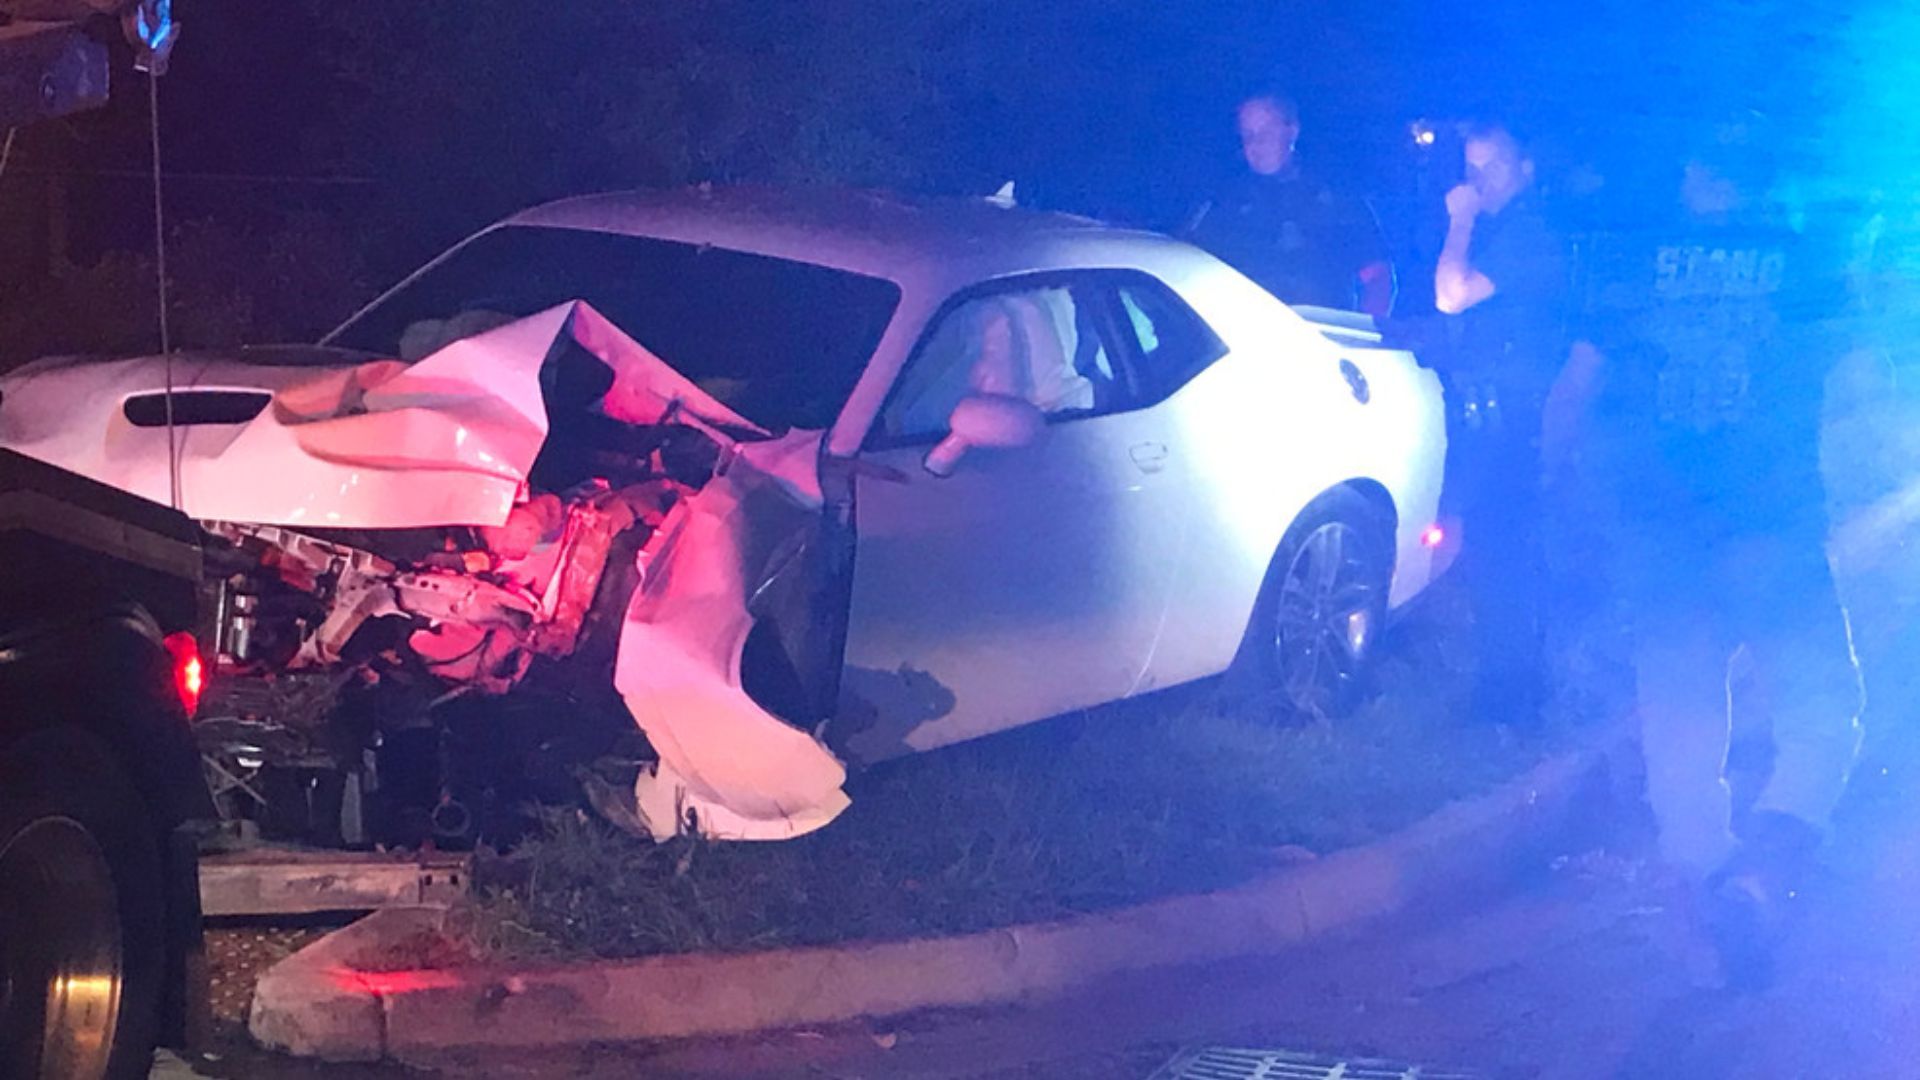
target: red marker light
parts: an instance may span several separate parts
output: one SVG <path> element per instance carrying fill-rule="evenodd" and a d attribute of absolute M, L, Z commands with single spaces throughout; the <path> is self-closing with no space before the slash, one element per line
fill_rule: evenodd
<path fill-rule="evenodd" d="M 195 714 L 205 686 L 205 668 L 194 635 L 184 632 L 177 632 L 166 637 L 163 642 L 172 659 L 175 689 L 184 710 L 190 718 Z"/>
<path fill-rule="evenodd" d="M 1446 532 L 1439 524 L 1429 525 L 1422 533 L 1420 539 L 1421 544 L 1430 549 L 1437 548 L 1446 541 Z"/>

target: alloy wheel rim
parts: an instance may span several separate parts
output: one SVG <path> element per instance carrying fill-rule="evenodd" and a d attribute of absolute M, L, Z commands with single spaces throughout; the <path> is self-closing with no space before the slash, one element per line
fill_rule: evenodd
<path fill-rule="evenodd" d="M 1363 540 L 1353 527 L 1341 522 L 1327 522 L 1312 530 L 1293 553 L 1282 580 L 1273 629 L 1272 645 L 1282 687 L 1291 705 L 1305 714 L 1322 717 L 1331 713 L 1342 688 L 1356 679 L 1375 632 L 1377 592 Z"/>

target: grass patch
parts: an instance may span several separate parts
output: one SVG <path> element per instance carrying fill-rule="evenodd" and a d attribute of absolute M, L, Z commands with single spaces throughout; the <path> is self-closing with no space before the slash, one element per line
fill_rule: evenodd
<path fill-rule="evenodd" d="M 1382 661 L 1381 693 L 1354 717 L 1331 725 L 1286 723 L 1262 702 L 1223 704 L 1210 686 L 1169 692 L 877 768 L 850 783 L 853 805 L 840 820 L 811 836 L 776 844 L 714 844 L 688 838 L 659 846 L 634 839 L 579 811 L 555 811 L 539 835 L 510 856 L 486 862 L 465 930 L 477 954 L 497 958 L 627 957 L 690 951 L 727 951 L 954 933 L 1097 910 L 1243 882 L 1282 862 L 1365 843 L 1524 770 L 1556 745 L 1559 729 L 1522 734 L 1461 719 L 1465 682 L 1443 639 L 1408 634 Z"/>

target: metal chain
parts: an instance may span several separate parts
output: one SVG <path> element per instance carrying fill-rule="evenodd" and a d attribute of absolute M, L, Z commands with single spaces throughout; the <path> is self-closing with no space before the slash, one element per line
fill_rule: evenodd
<path fill-rule="evenodd" d="M 180 484 L 180 468 L 174 412 L 174 385 L 169 313 L 169 302 L 159 107 L 159 76 L 156 69 L 149 68 L 149 106 L 156 269 L 157 318 L 165 381 L 164 395 L 169 467 L 170 503 L 175 510 L 181 509 Z"/>

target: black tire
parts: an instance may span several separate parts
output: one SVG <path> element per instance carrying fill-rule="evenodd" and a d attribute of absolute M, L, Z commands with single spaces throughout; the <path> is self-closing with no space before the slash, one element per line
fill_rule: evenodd
<path fill-rule="evenodd" d="M 157 826 L 138 791 L 101 741 L 76 727 L 52 727 L 34 732 L 0 747 L 0 1077 L 128 1080 L 148 1076 L 159 1028 L 165 978 L 165 880 Z M 49 1026 L 47 1005 L 58 970 L 79 973 L 65 984 L 82 988 L 70 994 L 84 1027 L 111 1047 L 91 1054 L 83 1046 L 62 1062 L 43 1060 Z"/>
<path fill-rule="evenodd" d="M 1288 531 L 1272 561 L 1227 683 L 1232 693 L 1277 696 L 1291 714 L 1314 719 L 1334 719 L 1350 714 L 1367 696 L 1373 658 L 1385 624 L 1394 557 L 1394 535 L 1391 521 L 1357 492 L 1342 488 L 1311 503 Z M 1323 612 L 1301 611 L 1298 576 L 1324 567 L 1333 571 L 1336 587 L 1327 600 L 1339 601 Z M 1297 626 L 1307 615 L 1318 631 L 1309 634 Z M 1303 685 L 1302 668 L 1311 666 L 1314 676 Z"/>

